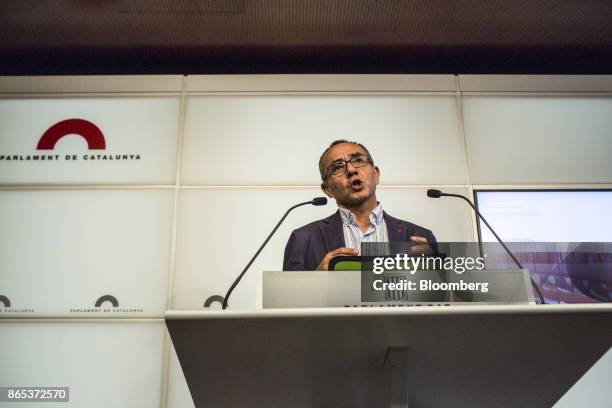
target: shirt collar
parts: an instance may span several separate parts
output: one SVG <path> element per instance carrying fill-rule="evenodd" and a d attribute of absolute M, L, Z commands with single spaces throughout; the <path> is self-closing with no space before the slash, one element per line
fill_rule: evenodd
<path fill-rule="evenodd" d="M 384 214 L 382 206 L 379 202 L 378 204 L 372 211 L 369 216 L 370 223 L 375 226 L 379 225 L 383 222 L 384 218 L 383 216 Z M 357 225 L 355 216 L 350 210 L 340 207 L 339 209 L 343 225 Z"/>

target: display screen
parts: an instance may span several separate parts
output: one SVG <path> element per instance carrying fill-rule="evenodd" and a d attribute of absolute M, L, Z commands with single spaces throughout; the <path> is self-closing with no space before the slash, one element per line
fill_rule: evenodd
<path fill-rule="evenodd" d="M 524 267 L 528 269 L 534 281 L 540 286 L 548 302 L 571 303 L 612 301 L 612 190 L 489 190 L 475 192 L 476 206 L 502 240 L 506 242 Z M 479 236 L 483 242 L 495 242 L 495 237 L 483 222 L 479 219 L 478 230 Z M 504 254 L 505 260 L 499 261 L 502 257 L 495 258 L 489 267 L 502 269 L 515 267 Z"/>
<path fill-rule="evenodd" d="M 504 241 L 513 242 L 612 242 L 612 190 L 578 190 L 574 191 L 532 190 L 530 191 L 475 191 L 475 197 L 479 210 Z M 480 220 L 479 233 L 483 242 L 495 241 L 495 237 Z"/>

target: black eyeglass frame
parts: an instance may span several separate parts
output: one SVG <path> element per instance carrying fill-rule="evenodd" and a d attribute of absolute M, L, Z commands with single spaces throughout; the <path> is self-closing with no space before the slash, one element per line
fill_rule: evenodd
<path fill-rule="evenodd" d="M 330 177 L 335 178 L 340 176 L 345 173 L 347 168 L 347 164 L 350 163 L 356 168 L 366 167 L 369 164 L 374 165 L 373 161 L 368 154 L 360 153 L 355 153 L 351 155 L 350 159 L 346 160 L 340 159 L 334 161 L 327 167 L 323 181 L 327 181 Z M 333 165 L 343 162 L 344 167 L 343 171 L 335 175 L 330 174 L 330 170 Z M 365 162 L 361 165 L 356 165 L 352 161 L 358 158 L 366 158 Z"/>

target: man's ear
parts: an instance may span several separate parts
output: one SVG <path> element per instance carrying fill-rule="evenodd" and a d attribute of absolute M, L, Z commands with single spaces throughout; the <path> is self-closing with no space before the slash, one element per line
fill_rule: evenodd
<path fill-rule="evenodd" d="M 322 190 L 329 198 L 333 198 L 333 196 L 331 190 L 327 184 L 328 183 L 322 182 L 320 186 Z"/>
<path fill-rule="evenodd" d="M 374 171 L 376 175 L 376 182 L 378 185 L 379 181 L 380 175 L 380 170 L 378 166 L 374 166 Z"/>

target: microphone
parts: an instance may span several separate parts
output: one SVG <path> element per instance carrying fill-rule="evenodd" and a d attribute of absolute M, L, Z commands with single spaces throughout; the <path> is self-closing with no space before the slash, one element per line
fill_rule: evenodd
<path fill-rule="evenodd" d="M 444 193 L 439 190 L 435 189 L 428 189 L 427 192 L 427 196 L 431 198 L 439 198 L 444 196 L 461 198 L 467 202 L 478 216 L 482 220 L 492 233 L 508 254 L 520 269 L 525 269 L 522 265 L 506 245 L 497 234 L 481 213 L 477 209 L 471 201 L 467 197 L 458 194 Z M 545 304 L 544 297 L 539 287 L 535 284 L 534 280 L 530 275 L 530 280 L 538 295 L 540 299 L 541 304 Z"/>
<path fill-rule="evenodd" d="M 225 310 L 228 305 L 228 300 L 231 294 L 242 278 L 273 235 L 277 230 L 288 215 L 292 210 L 298 207 L 310 204 L 316 206 L 321 206 L 327 204 L 327 197 L 317 197 L 310 201 L 300 203 L 293 206 L 288 209 L 280 220 L 248 263 L 241 273 L 235 280 L 229 289 L 224 297 L 222 305 L 222 309 Z"/>
<path fill-rule="evenodd" d="M 311 204 L 315 206 L 319 206 L 326 205 L 328 200 L 327 199 L 326 197 L 317 197 L 312 200 Z M 303 204 L 298 204 L 301 205 Z"/>
<path fill-rule="evenodd" d="M 434 189 L 430 189 L 428 190 L 427 191 L 427 196 L 431 198 L 438 198 L 442 196 L 443 194 L 440 190 Z"/>

